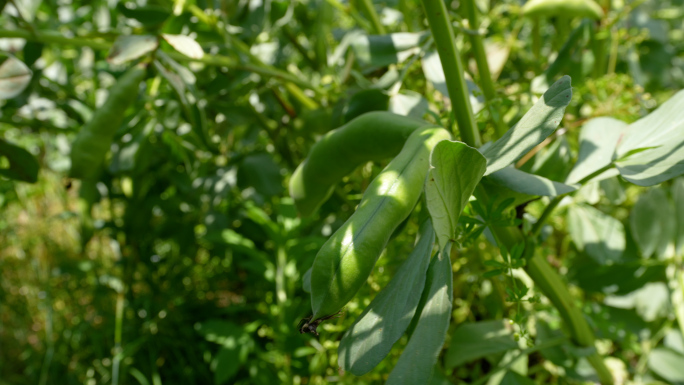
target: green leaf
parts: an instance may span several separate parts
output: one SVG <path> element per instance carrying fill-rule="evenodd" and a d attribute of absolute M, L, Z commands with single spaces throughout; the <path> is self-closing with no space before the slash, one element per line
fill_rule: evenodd
<path fill-rule="evenodd" d="M 540 354 L 546 359 L 559 366 L 569 366 L 571 358 L 569 356 L 567 352 L 562 345 L 556 345 L 540 350 Z M 539 318 L 535 324 L 536 330 L 536 344 L 541 345 L 548 341 L 565 336 L 561 331 L 552 329 L 547 322 Z"/>
<path fill-rule="evenodd" d="M 442 371 L 439 364 L 437 364 L 433 370 L 432 376 L 430 380 L 429 385 L 452 385 L 452 382 L 445 375 Z"/>
<path fill-rule="evenodd" d="M 386 383 L 391 385 L 400 384 L 425 384 L 430 381 L 434 367 L 445 340 L 450 321 L 453 297 L 453 277 L 451 263 L 449 256 L 450 247 L 448 246 L 434 257 L 428 269 L 426 287 L 421 300 L 422 308 L 416 312 L 416 317 L 419 317 L 415 328 L 408 343 Z"/>
<path fill-rule="evenodd" d="M 253 187 L 261 194 L 268 197 L 278 195 L 282 192 L 284 188 L 282 184 L 282 176 L 280 172 L 280 168 L 275 162 L 270 154 L 266 153 L 253 153 L 244 158 L 239 167 L 237 176 L 238 186 L 242 188 L 249 186 Z"/>
<path fill-rule="evenodd" d="M 660 258 L 664 257 L 670 243 L 673 242 L 674 235 L 675 219 L 672 214 L 673 210 L 672 206 L 665 192 L 659 188 L 653 188 L 642 194 L 630 213 L 630 222 L 632 234 L 643 257 L 647 258 L 655 254 Z"/>
<path fill-rule="evenodd" d="M 684 90 L 677 93 L 671 98 L 651 113 L 635 122 L 630 124 L 618 146 L 616 153 L 616 158 L 620 159 L 629 152 L 640 148 L 655 147 L 665 145 L 674 141 L 679 142 L 684 141 L 684 131 L 681 126 L 684 121 Z"/>
<path fill-rule="evenodd" d="M 200 59 L 204 56 L 204 52 L 201 46 L 191 37 L 183 35 L 161 34 L 162 38 L 167 42 L 175 49 L 179 52 L 188 57 L 194 59 Z"/>
<path fill-rule="evenodd" d="M 632 183 L 642 186 L 650 186 L 661 183 L 678 176 L 684 174 L 684 141 L 677 142 L 673 140 L 673 142 L 667 145 L 641 152 L 622 161 L 616 161 L 617 168 L 623 178 Z"/>
<path fill-rule="evenodd" d="M 389 102 L 389 111 L 402 116 L 409 116 L 421 119 L 428 109 L 428 101 L 420 94 L 413 91 L 403 90 L 402 91 L 390 97 Z"/>
<path fill-rule="evenodd" d="M 434 87 L 438 91 L 445 97 L 449 98 L 448 90 L 446 83 L 446 79 L 440 59 L 439 55 L 436 51 L 432 51 L 425 54 L 421 61 L 423 72 L 426 78 Z M 466 84 L 468 88 L 468 93 L 471 106 L 474 114 L 476 114 L 481 111 L 485 104 L 485 100 L 483 94 L 477 85 L 469 79 L 466 79 Z"/>
<path fill-rule="evenodd" d="M 603 265 L 616 263 L 621 261 L 625 248 L 625 236 L 624 227 L 620 221 L 588 205 L 579 204 L 570 207 L 568 214 L 568 231 L 573 241 L 579 250 L 583 251 L 597 262 Z"/>
<path fill-rule="evenodd" d="M 496 269 L 489 271 L 485 272 L 482 276 L 484 278 L 489 278 L 497 276 L 503 274 L 505 274 L 507 270 L 505 269 Z"/>
<path fill-rule="evenodd" d="M 633 123 L 627 128 L 623 138 L 616 151 L 616 164 L 620 173 L 624 178 L 632 183 L 643 186 L 651 186 L 684 174 L 684 128 L 684 91 L 680 91 L 657 109 L 645 117 Z M 633 152 L 640 149 L 646 149 L 645 151 Z"/>
<path fill-rule="evenodd" d="M 21 61 L 10 54 L 2 53 L 0 56 L 0 100 L 13 98 L 20 94 L 28 85 L 30 82 L 32 74 L 31 70 Z"/>
<path fill-rule="evenodd" d="M 577 162 L 567 178 L 565 183 L 576 183 L 593 173 L 610 164 L 613 160 L 618 142 L 627 129 L 628 124 L 619 120 L 608 117 L 600 117 L 589 120 L 582 128 L 579 137 L 580 147 Z M 615 171 L 602 173 L 602 177 L 606 177 L 616 175 L 618 171 L 614 170 Z"/>
<path fill-rule="evenodd" d="M 202 323 L 196 328 L 199 333 L 204 336 L 206 340 L 221 345 L 221 348 L 212 363 L 212 369 L 215 373 L 215 384 L 218 385 L 225 383 L 235 375 L 241 365 L 245 360 L 253 344 L 251 338 L 245 331 L 243 327 L 232 322 L 214 319 L 206 321 Z"/>
<path fill-rule="evenodd" d="M 559 125 L 566 107 L 570 103 L 572 94 L 570 76 L 564 76 L 552 85 L 514 127 L 510 129 L 499 139 L 485 148 L 481 149 L 487 161 L 487 168 L 485 175 L 491 174 L 508 166 L 517 160 L 551 134 Z"/>
<path fill-rule="evenodd" d="M 603 196 L 613 205 L 619 205 L 623 203 L 626 199 L 625 189 L 622 185 L 621 181 L 616 177 L 612 177 L 600 180 L 598 183 Z"/>
<path fill-rule="evenodd" d="M 359 64 L 362 68 L 366 69 L 382 67 L 392 64 L 401 63 L 412 55 L 420 52 L 420 46 L 428 35 L 425 33 L 402 33 L 397 33 L 381 35 L 371 35 L 359 34 L 352 37 L 350 43 Z"/>
<path fill-rule="evenodd" d="M 360 376 L 372 370 L 389 352 L 394 344 L 402 335 L 411 322 L 421 297 L 425 285 L 426 273 L 435 239 L 434 231 L 429 220 L 426 220 L 421 227 L 419 240 L 413 251 L 403 263 L 388 285 L 377 295 L 346 333 L 341 340 L 338 352 L 338 365 L 343 369 L 355 375 Z"/>
<path fill-rule="evenodd" d="M 646 322 L 651 322 L 671 315 L 670 300 L 669 290 L 666 284 L 662 282 L 651 282 L 633 292 L 623 296 L 607 296 L 604 301 L 606 305 L 623 309 L 630 309 L 634 308 L 639 316 Z"/>
<path fill-rule="evenodd" d="M 302 278 L 302 288 L 306 293 L 310 293 L 311 291 L 311 278 L 312 268 L 309 268 L 305 273 Z"/>
<path fill-rule="evenodd" d="M 9 168 L 0 168 L 0 175 L 11 179 L 34 183 L 36 182 L 39 168 L 39 164 L 33 155 L 24 149 L 0 139 L 0 157 L 6 157 L 9 163 Z"/>
<path fill-rule="evenodd" d="M 569 280 L 587 292 L 594 292 L 619 295 L 627 294 L 645 285 L 646 283 L 665 279 L 665 267 L 661 265 L 651 266 L 645 266 L 637 260 L 625 263 L 626 256 L 630 251 L 630 247 L 635 248 L 637 247 L 627 241 L 626 246 L 626 251 L 623 255 L 623 259 L 622 263 L 608 266 L 596 263 L 593 259 L 587 258 L 579 258 L 575 260 L 569 270 L 568 275 Z"/>
<path fill-rule="evenodd" d="M 501 379 L 500 385 L 534 385 L 535 382 L 513 371 L 508 370 L 506 373 L 502 380 Z"/>
<path fill-rule="evenodd" d="M 518 344 L 513 338 L 511 330 L 505 322 L 501 320 L 494 320 L 465 324 L 461 325 L 453 332 L 450 347 L 446 354 L 445 361 L 445 368 L 450 369 L 459 366 L 465 363 L 491 355 L 505 352 L 509 350 L 518 348 Z"/>
<path fill-rule="evenodd" d="M 129 142 L 120 144 L 118 150 L 112 154 L 112 158 L 109 167 L 109 171 L 114 174 L 125 171 L 129 171 L 134 169 L 136 165 L 136 160 L 143 151 L 140 150 L 142 149 L 148 141 L 148 137 L 153 131 L 156 124 L 158 123 L 156 119 L 151 119 Z"/>
<path fill-rule="evenodd" d="M 215 385 L 220 385 L 225 383 L 236 375 L 240 367 L 239 352 L 236 348 L 230 348 L 222 347 L 219 351 L 214 362 L 214 381 Z"/>
<path fill-rule="evenodd" d="M 87 124 L 83 126 L 72 143 L 70 154 L 71 162 L 70 177 L 82 179 L 95 179 L 99 173 L 113 140 L 125 117 L 128 107 L 136 101 L 138 95 L 139 85 L 146 75 L 146 69 L 141 64 L 131 68 L 119 78 L 115 84 L 111 87 L 106 101 L 96 110 Z"/>
<path fill-rule="evenodd" d="M 497 184 L 519 193 L 538 196 L 554 196 L 566 194 L 577 190 L 576 187 L 550 180 L 544 177 L 519 170 L 512 166 L 510 166 L 489 175 L 488 178 Z"/>
<path fill-rule="evenodd" d="M 476 149 L 472 148 L 461 142 L 447 141 L 442 141 L 435 146 L 431 155 L 431 165 L 426 184 L 426 194 L 427 204 L 439 242 L 440 248 L 444 248 L 450 240 L 455 240 L 457 235 L 458 219 L 485 170 L 486 163 L 484 158 Z"/>
<path fill-rule="evenodd" d="M 519 169 L 526 172 L 547 178 L 554 181 L 564 181 L 572 168 L 574 161 L 574 155 L 571 155 L 571 150 L 565 135 L 563 135 L 552 141 L 550 145 L 546 146 L 535 154 L 531 159 L 523 164 Z"/>
<path fill-rule="evenodd" d="M 684 336 L 680 330 L 672 329 L 666 333 L 663 342 L 664 346 L 680 354 L 684 354 Z"/>
<path fill-rule="evenodd" d="M 684 362 L 684 355 L 679 354 L 668 349 L 660 348 L 656 348 L 649 354 L 648 361 L 648 368 L 659 376 L 672 383 L 684 383 L 684 367 L 681 362 Z"/>
<path fill-rule="evenodd" d="M 117 37 L 110 51 L 107 59 L 110 64 L 120 65 L 143 56 L 150 52 L 154 51 L 158 46 L 159 42 L 157 37 L 149 35 L 125 35 Z"/>

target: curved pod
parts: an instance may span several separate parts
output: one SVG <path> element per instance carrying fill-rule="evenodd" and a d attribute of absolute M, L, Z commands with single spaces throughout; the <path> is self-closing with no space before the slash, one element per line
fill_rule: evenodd
<path fill-rule="evenodd" d="M 314 213 L 332 194 L 335 184 L 359 166 L 369 161 L 378 161 L 390 158 L 398 154 L 410 134 L 418 128 L 428 126 L 427 122 L 387 112 L 370 112 L 352 120 L 343 126 L 327 133 L 313 146 L 308 156 L 293 173 L 289 185 L 290 194 L 301 216 L 308 216 Z"/>
<path fill-rule="evenodd" d="M 450 134 L 442 128 L 431 127 L 419 129 L 412 133 L 401 151 L 371 183 L 364 194 L 356 211 L 330 238 L 323 246 L 317 255 L 313 265 L 311 277 L 311 291 L 313 315 L 313 320 L 333 314 L 343 307 L 366 281 L 395 228 L 410 214 L 422 193 L 429 164 L 429 156 L 432 149 L 438 142 L 450 139 Z"/>
<path fill-rule="evenodd" d="M 84 179 L 92 179 L 96 177 L 100 167 L 111 145 L 114 136 L 124 120 L 126 109 L 136 100 L 140 82 L 145 78 L 146 70 L 143 65 L 136 65 L 119 78 L 115 84 L 110 88 L 108 98 L 102 106 L 96 109 L 90 121 L 82 127 L 72 145 L 70 154 L 71 162 L 70 177 Z"/>

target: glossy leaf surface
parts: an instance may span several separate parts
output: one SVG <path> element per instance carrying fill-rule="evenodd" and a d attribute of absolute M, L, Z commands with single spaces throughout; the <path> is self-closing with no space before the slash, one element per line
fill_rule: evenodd
<path fill-rule="evenodd" d="M 394 344 L 403 334 L 413 317 L 425 285 L 426 273 L 435 239 L 432 225 L 428 219 L 421 227 L 420 238 L 413 251 L 403 263 L 390 282 L 373 300 L 345 334 L 340 343 L 338 363 L 341 368 L 358 376 L 365 374 L 371 370 L 387 355 Z"/>
<path fill-rule="evenodd" d="M 551 134 L 559 125 L 564 113 L 565 109 L 570 102 L 572 94 L 571 81 L 570 76 L 564 76 L 551 86 L 517 124 L 510 129 L 499 139 L 484 149 L 483 154 L 487 159 L 487 168 L 485 176 L 504 168 L 513 163 Z"/>
<path fill-rule="evenodd" d="M 426 192 L 427 204 L 439 242 L 440 248 L 444 248 L 451 239 L 455 241 L 459 217 L 485 170 L 485 159 L 476 149 L 472 148 L 461 142 L 443 141 L 435 146 L 431 155 L 431 166 L 426 184 Z"/>
<path fill-rule="evenodd" d="M 431 378 L 434 367 L 445 340 L 447 331 L 450 321 L 453 296 L 453 277 L 449 255 L 449 246 L 445 251 L 441 252 L 434 257 L 428 270 L 428 277 L 425 289 L 427 294 L 421 301 L 424 305 L 416 315 L 419 319 L 408 343 L 387 381 L 387 384 L 427 384 Z"/>

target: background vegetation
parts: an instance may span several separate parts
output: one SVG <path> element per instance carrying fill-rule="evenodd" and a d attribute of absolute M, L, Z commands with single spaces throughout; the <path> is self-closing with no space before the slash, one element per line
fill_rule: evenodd
<path fill-rule="evenodd" d="M 321 325 L 320 338 L 300 334 L 296 323 L 311 312 L 309 296 L 302 289 L 303 277 L 325 239 L 351 215 L 365 187 L 384 165 L 369 163 L 351 174 L 314 216 L 299 217 L 285 188 L 292 172 L 322 134 L 369 110 L 385 110 L 418 117 L 452 128 L 455 122 L 442 71 L 420 2 L 351 0 L 245 1 L 216 0 L 58 1 L 0 0 L 0 49 L 26 64 L 30 74 L 0 81 L 26 83 L 24 91 L 0 101 L 0 131 L 3 141 L 28 150 L 40 167 L 35 181 L 28 161 L 17 178 L 10 150 L 0 148 L 0 273 L 0 384 L 92 384 L 233 383 L 238 384 L 383 383 L 407 342 L 405 336 L 374 371 L 358 378 L 337 369 L 337 348 L 342 334 L 389 279 L 409 253 L 418 227 L 410 223 L 389 246 L 370 278 L 338 320 Z M 599 1 L 603 14 L 597 19 L 561 15 L 534 18 L 523 15 L 523 0 L 476 1 L 476 18 L 467 12 L 467 2 L 447 2 L 472 91 L 470 96 L 484 143 L 494 138 L 521 118 L 552 81 L 567 73 L 573 78 L 573 99 L 557 132 L 517 164 L 521 169 L 563 182 L 577 158 L 579 128 L 592 117 L 609 116 L 632 123 L 684 88 L 684 3 L 680 0 Z M 586 186 L 562 203 L 544 231 L 543 255 L 563 276 L 598 337 L 598 347 L 618 383 L 684 383 L 684 327 L 674 317 L 683 307 L 684 283 L 674 278 L 682 266 L 680 244 L 674 241 L 684 227 L 672 213 L 684 192 L 682 179 L 643 189 L 616 177 Z M 499 292 L 518 282 L 533 287 L 526 274 L 516 270 L 515 281 L 488 274 L 482 260 L 495 258 L 500 252 L 482 234 L 454 260 L 454 304 L 447 348 L 434 383 L 580 383 L 596 379 L 581 350 L 566 341 L 545 348 L 541 343 L 564 335 L 559 313 L 544 299 L 518 307 Z M 135 62 L 146 63 L 146 78 L 117 130 L 107 160 L 95 183 L 68 178 L 70 148 L 77 133 L 103 103 L 111 86 Z M 582 231 L 594 208 L 621 223 L 623 246 L 608 256 L 584 247 Z M 516 318 L 523 321 L 506 328 L 490 324 L 499 335 L 457 327 L 478 321 Z M 484 41 L 492 84 L 478 69 L 476 46 Z M 524 214 L 539 217 L 548 199 L 531 201 Z M 452 356 L 477 352 L 459 362 Z M 487 342 L 500 348 L 481 352 Z M 180 42 L 167 35 L 192 37 Z"/>

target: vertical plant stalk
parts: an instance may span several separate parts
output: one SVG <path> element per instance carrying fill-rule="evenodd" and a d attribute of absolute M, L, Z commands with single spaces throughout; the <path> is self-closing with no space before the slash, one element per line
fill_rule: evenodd
<path fill-rule="evenodd" d="M 497 108 L 498 104 L 496 102 L 497 96 L 491 73 L 489 67 L 482 37 L 479 33 L 473 33 L 468 35 L 471 41 L 472 53 L 475 58 L 478 70 L 479 78 L 484 97 L 494 124 L 497 138 L 502 136 L 508 129 L 502 120 L 502 118 Z M 480 24 L 478 18 L 478 10 L 474 0 L 467 0 L 462 3 L 465 9 L 471 30 L 479 30 Z"/>
<path fill-rule="evenodd" d="M 380 19 L 371 0 L 360 0 L 359 4 L 362 8 L 363 11 L 367 16 L 370 20 L 373 27 L 375 33 L 381 35 L 387 34 L 386 33 L 384 26 L 381 24 Z"/>
<path fill-rule="evenodd" d="M 615 71 L 617 60 L 619 44 L 619 30 L 614 27 L 611 30 L 611 40 L 610 49 L 608 63 L 607 74 L 611 74 L 615 73 Z"/>
<path fill-rule="evenodd" d="M 453 113 L 456 120 L 462 141 L 467 144 L 476 148 L 481 146 L 481 141 L 469 100 L 469 93 L 465 82 L 463 66 L 455 42 L 455 37 L 446 7 L 443 0 L 422 0 L 423 5 L 435 43 L 437 47 L 446 80 L 447 87 L 452 104 Z"/>
<path fill-rule="evenodd" d="M 463 68 L 455 44 L 453 31 L 449 22 L 445 5 L 442 0 L 422 0 L 434 39 L 436 43 L 446 78 L 447 85 L 454 108 L 462 139 L 466 144 L 476 147 L 480 147 L 480 139 L 469 102 L 467 89 L 463 75 Z M 562 283 L 561 279 L 542 257 L 536 257 L 528 266 L 528 273 L 544 293 L 558 309 L 564 320 L 570 326 L 574 340 L 588 343 L 592 347 L 594 338 L 593 334 L 582 314 L 574 304 L 568 290 Z M 511 227 L 493 227 L 492 231 L 496 234 L 497 239 L 501 240 L 510 251 L 514 245 L 525 241 L 522 233 L 519 229 Z M 599 356 L 598 359 L 590 359 L 590 363 L 594 366 L 603 384 L 613 384 L 612 376 Z M 476 187 L 475 195 L 486 204 L 488 197 L 485 189 L 481 184 Z"/>
<path fill-rule="evenodd" d="M 606 22 L 602 20 L 591 25 L 591 35 L 594 58 L 594 66 L 593 73 L 595 77 L 601 77 L 607 73 L 607 58 L 606 51 L 609 46 L 609 43 L 611 34 L 610 27 L 606 27 Z"/>

